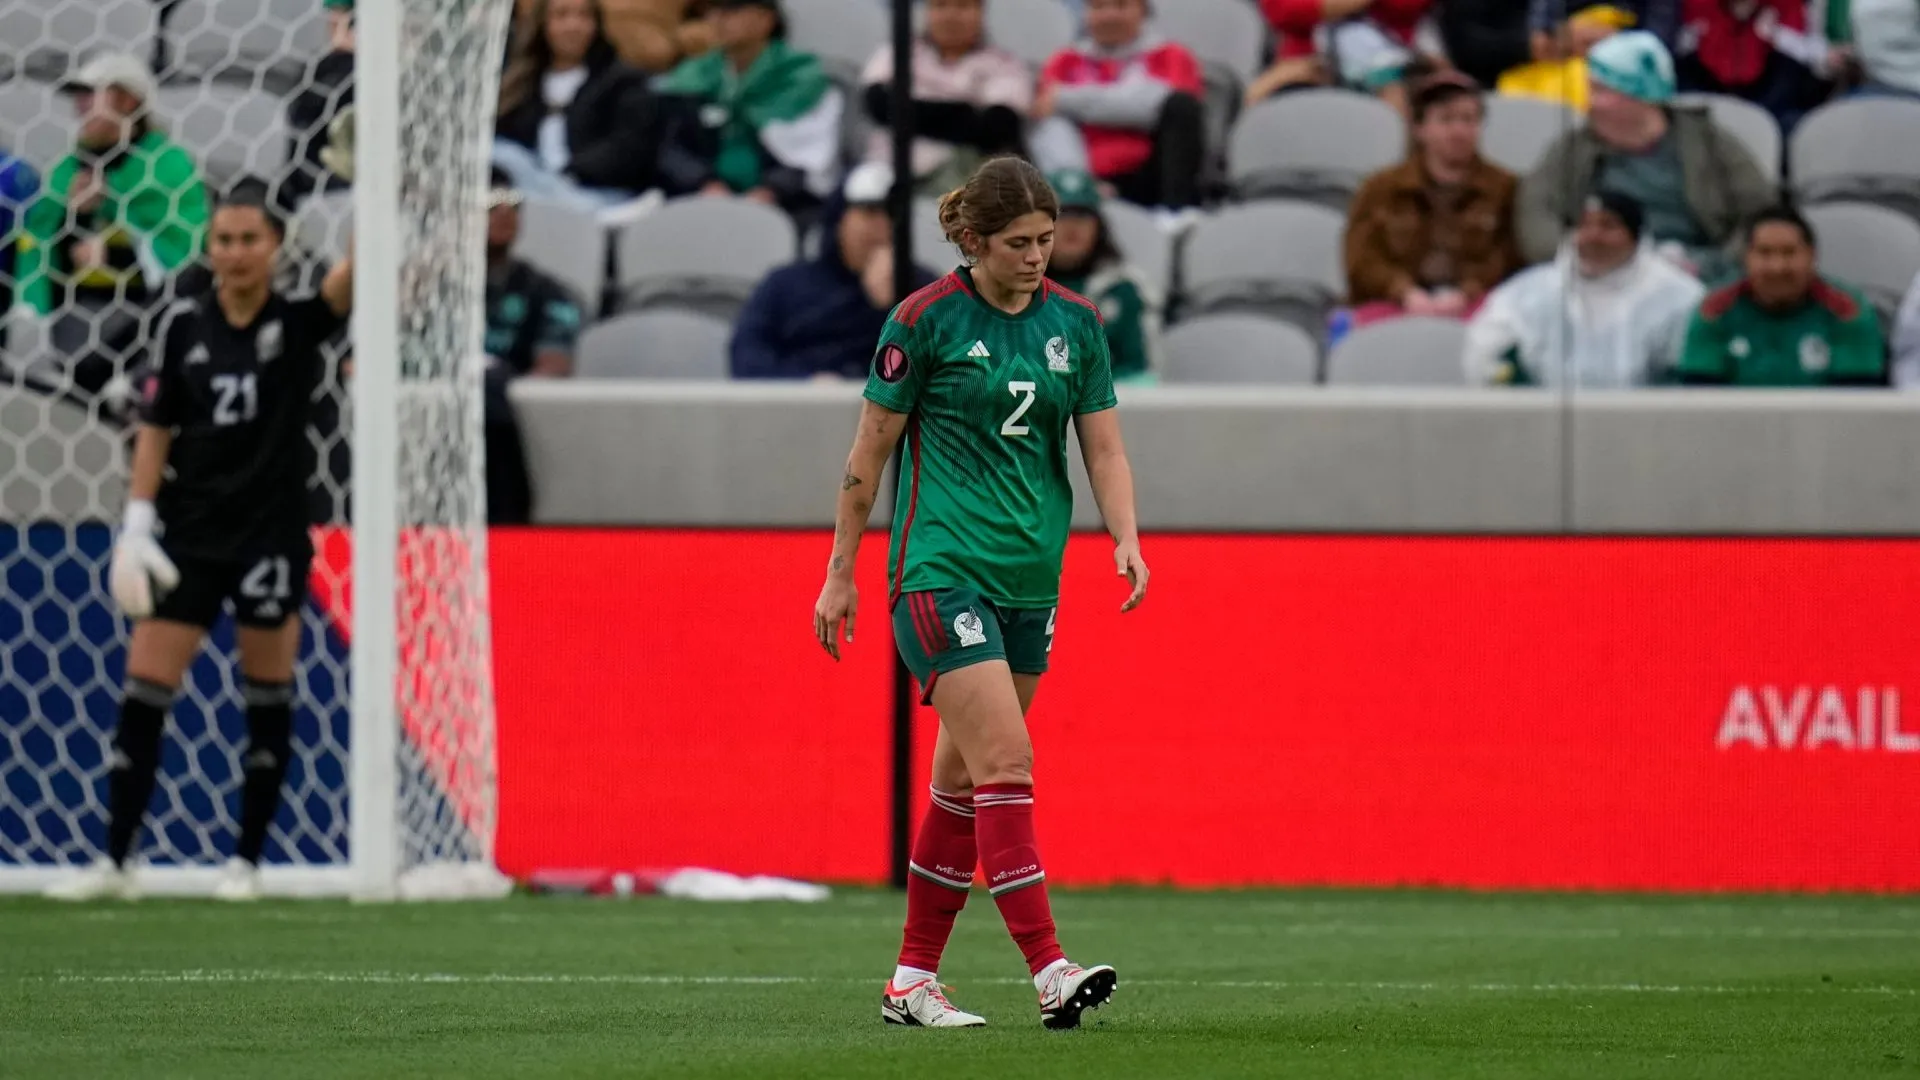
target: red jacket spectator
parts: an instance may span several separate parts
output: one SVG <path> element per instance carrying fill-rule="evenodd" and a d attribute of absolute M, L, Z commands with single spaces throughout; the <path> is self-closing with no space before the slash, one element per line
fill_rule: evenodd
<path fill-rule="evenodd" d="M 1131 45 L 1121 49 L 1104 49 L 1084 39 L 1054 55 L 1040 74 L 1044 94 L 1057 87 L 1058 111 L 1079 121 L 1091 172 L 1104 179 L 1134 172 L 1146 164 L 1153 152 L 1153 119 L 1168 94 L 1179 93 L 1204 98 L 1202 67 L 1185 47 L 1148 31 L 1141 34 Z M 1102 124 L 1099 119 L 1108 114 L 1127 127 Z M 1076 88 L 1096 92 L 1076 96 Z M 1139 94 L 1129 92 L 1137 85 Z"/>
<path fill-rule="evenodd" d="M 1694 54 L 1703 68 L 1724 88 L 1745 88 L 1761 80 L 1771 53 L 1776 50 L 1803 63 L 1816 62 L 1815 53 L 1824 52 L 1823 42 L 1817 49 L 1807 31 L 1807 5 L 1805 0 L 1747 0 L 1743 3 L 1730 3 L 1725 0 L 1685 0 L 1682 7 L 1683 28 L 1680 54 Z"/>
<path fill-rule="evenodd" d="M 1327 9 L 1330 0 L 1259 0 L 1262 10 L 1277 35 L 1278 59 L 1312 55 L 1318 50 L 1314 35 L 1318 27 L 1338 19 L 1329 19 Z M 1381 30 L 1400 44 L 1411 48 L 1418 25 L 1434 5 L 1434 0 L 1371 0 L 1350 12 L 1350 17 L 1363 17 L 1375 23 Z M 1352 0 L 1331 0 L 1343 7 L 1352 7 Z"/>

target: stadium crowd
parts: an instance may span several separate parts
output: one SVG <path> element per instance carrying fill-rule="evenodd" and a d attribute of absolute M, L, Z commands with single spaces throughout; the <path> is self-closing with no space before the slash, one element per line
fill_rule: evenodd
<path fill-rule="evenodd" d="M 1910 0 L 1077 0 L 923 0 L 913 65 L 915 257 L 928 281 L 955 258 L 928 225 L 932 200 L 989 156 L 1022 153 L 1046 170 L 1062 197 L 1052 275 L 1103 310 L 1118 375 L 1134 381 L 1300 382 L 1260 353 L 1288 334 L 1314 353 L 1311 382 L 1350 382 L 1379 325 L 1419 318 L 1426 329 L 1373 381 L 1612 388 L 1697 382 L 1747 386 L 1920 385 L 1920 8 Z M 499 521 L 523 520 L 531 507 L 505 387 L 515 378 L 665 376 L 860 380 L 893 297 L 891 50 L 882 0 L 519 0 L 502 69 L 488 204 L 489 500 Z M 184 21 L 227 0 L 179 0 L 156 7 L 154 36 L 47 60 L 7 41 L 0 92 L 70 96 L 71 111 L 26 118 L 0 101 L 0 343 L 14 379 L 113 408 L 145 360 L 152 318 L 169 297 L 206 286 L 199 258 L 211 192 L 249 173 L 271 184 L 308 271 L 339 253 L 350 208 L 353 0 L 326 0 L 316 47 L 197 60 Z M 212 127 L 168 110 L 227 86 Z M 273 115 L 236 154 L 239 119 L 265 95 Z M 60 140 L 20 138 L 30 125 L 61 127 Z"/>

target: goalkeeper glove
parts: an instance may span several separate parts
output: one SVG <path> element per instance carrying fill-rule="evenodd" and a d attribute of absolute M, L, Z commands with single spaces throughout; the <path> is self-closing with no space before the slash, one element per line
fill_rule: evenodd
<path fill-rule="evenodd" d="M 125 614 L 136 619 L 151 616 L 156 598 L 178 585 L 180 573 L 153 536 L 156 517 L 153 503 L 146 500 L 133 500 L 128 503 L 121 532 L 113 548 L 109 573 L 110 591 L 115 601 Z"/>

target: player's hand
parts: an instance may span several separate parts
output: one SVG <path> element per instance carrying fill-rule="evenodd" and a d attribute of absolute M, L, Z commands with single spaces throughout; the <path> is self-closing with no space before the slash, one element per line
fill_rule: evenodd
<path fill-rule="evenodd" d="M 858 602 L 858 590 L 851 580 L 830 574 L 820 594 L 814 614 L 814 632 L 820 644 L 837 662 L 840 658 L 839 639 L 843 622 L 845 643 L 853 643 Z"/>
<path fill-rule="evenodd" d="M 175 587 L 179 581 L 179 570 L 149 533 L 126 532 L 115 542 L 110 563 L 110 591 L 116 603 L 127 616 L 138 619 L 152 615 L 156 598 Z"/>
<path fill-rule="evenodd" d="M 1133 610 L 1142 603 L 1147 591 L 1150 574 L 1142 556 L 1137 539 L 1118 543 L 1114 553 L 1117 575 L 1126 578 L 1131 587 L 1131 594 L 1120 610 L 1124 613 Z"/>

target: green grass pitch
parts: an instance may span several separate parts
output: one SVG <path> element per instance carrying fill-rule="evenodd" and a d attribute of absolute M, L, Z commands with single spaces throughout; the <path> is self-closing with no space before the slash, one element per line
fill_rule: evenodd
<path fill-rule="evenodd" d="M 896 949 L 902 902 L 890 892 L 843 891 L 822 905 L 520 898 L 494 904 L 359 906 L 329 902 L 273 902 L 243 909 L 177 900 L 67 907 L 0 899 L 0 1078 L 669 1077 L 1734 1077 L 1920 1076 L 1920 898 L 1643 897 L 1389 892 L 1056 892 L 1055 911 L 1072 956 L 1119 967 L 1121 991 L 1079 1032 L 1041 1030 L 1030 985 L 986 895 L 975 891 L 942 972 L 958 1003 L 990 1018 L 987 1030 L 925 1031 L 883 1026 L 876 1002 Z"/>

